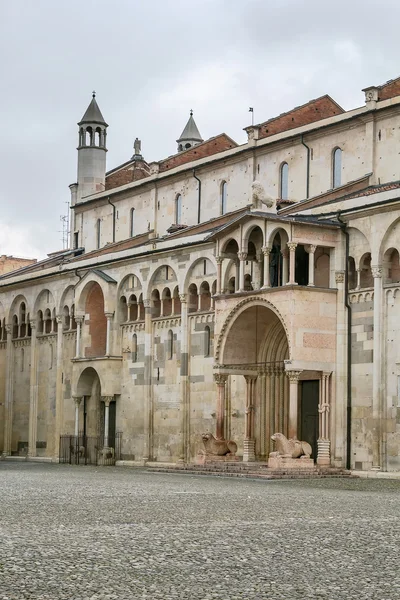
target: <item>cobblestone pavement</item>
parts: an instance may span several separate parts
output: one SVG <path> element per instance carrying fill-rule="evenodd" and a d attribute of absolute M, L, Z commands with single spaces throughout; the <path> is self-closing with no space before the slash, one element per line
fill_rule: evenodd
<path fill-rule="evenodd" d="M 62 465 L 0 462 L 0 600 L 78 600 L 173 599 L 206 600 L 265 599 L 400 600 L 400 481 L 360 480 L 265 481 L 154 473 L 120 468 L 73 467 Z"/>

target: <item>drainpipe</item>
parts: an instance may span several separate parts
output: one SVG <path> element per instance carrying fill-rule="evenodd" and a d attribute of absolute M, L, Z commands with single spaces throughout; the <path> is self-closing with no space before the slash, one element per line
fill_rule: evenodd
<path fill-rule="evenodd" d="M 116 221 L 116 207 L 110 200 L 108 196 L 108 202 L 113 208 L 113 236 L 112 240 L 114 244 L 115 241 L 115 237 Z"/>
<path fill-rule="evenodd" d="M 349 255 L 349 234 L 346 228 L 346 223 L 341 219 L 339 210 L 337 217 L 346 240 L 345 251 L 345 287 L 344 291 L 345 295 L 345 304 L 347 311 L 347 432 L 346 455 L 346 467 L 349 471 L 351 467 L 351 428 L 352 406 L 352 354 L 351 339 L 352 317 L 352 310 L 348 299 L 349 293 L 348 265 Z"/>
<path fill-rule="evenodd" d="M 195 169 L 193 169 L 193 176 L 198 182 L 198 211 L 197 222 L 200 223 L 201 209 L 201 180 L 197 177 L 195 173 Z"/>
<path fill-rule="evenodd" d="M 307 161 L 306 182 L 306 199 L 310 198 L 309 197 L 310 169 L 310 148 L 304 141 L 304 137 L 302 133 L 301 138 L 301 142 L 303 146 L 307 149 Z"/>

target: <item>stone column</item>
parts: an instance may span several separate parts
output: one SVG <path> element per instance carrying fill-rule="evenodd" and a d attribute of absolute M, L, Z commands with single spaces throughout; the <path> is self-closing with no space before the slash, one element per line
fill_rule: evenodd
<path fill-rule="evenodd" d="M 222 282 L 222 270 L 223 258 L 219 256 L 217 258 L 216 256 L 217 268 L 217 293 L 219 296 L 222 292 L 222 287 L 223 289 Z"/>
<path fill-rule="evenodd" d="M 75 358 L 81 358 L 81 331 L 82 325 L 84 318 L 83 316 L 75 316 L 75 320 L 77 325 L 76 336 L 76 347 Z"/>
<path fill-rule="evenodd" d="M 309 255 L 309 260 L 308 277 L 309 281 L 308 282 L 308 286 L 313 286 L 315 285 L 314 280 L 314 273 L 315 263 L 314 265 L 315 252 L 317 248 L 317 246 L 313 245 L 309 245 L 306 249 Z"/>
<path fill-rule="evenodd" d="M 381 375 L 382 365 L 382 343 L 381 339 L 382 333 L 382 294 L 383 290 L 382 281 L 382 266 L 378 265 L 371 268 L 374 281 L 374 299 L 373 324 L 374 328 L 373 345 L 373 387 L 372 410 L 373 425 L 372 434 L 373 453 L 372 468 L 378 470 L 381 468 L 381 401 L 382 379 Z"/>
<path fill-rule="evenodd" d="M 359 269 L 356 269 L 357 276 L 356 289 L 357 290 L 359 290 L 361 287 L 361 273 L 362 269 L 358 268 Z"/>
<path fill-rule="evenodd" d="M 176 297 L 172 296 L 171 301 L 171 315 L 175 315 L 175 298 Z"/>
<path fill-rule="evenodd" d="M 269 246 L 265 246 L 261 248 L 264 256 L 263 275 L 263 284 L 262 289 L 268 288 L 271 286 L 270 277 L 270 259 L 271 247 Z"/>
<path fill-rule="evenodd" d="M 240 262 L 239 265 L 239 292 L 244 291 L 245 262 L 247 258 L 247 253 L 245 252 L 238 252 L 238 258 Z"/>
<path fill-rule="evenodd" d="M 217 409 L 216 414 L 217 418 L 216 425 L 216 439 L 223 440 L 224 438 L 224 431 L 225 409 L 225 399 L 226 387 L 227 375 L 218 373 L 214 375 L 214 379 L 216 383 L 217 387 Z"/>
<path fill-rule="evenodd" d="M 267 403 L 266 394 L 266 374 L 267 373 L 263 372 L 258 373 L 259 391 L 259 401 L 260 399 L 259 407 L 259 428 L 258 426 L 260 444 L 259 442 L 260 456 L 264 458 L 266 457 L 266 401 Z"/>
<path fill-rule="evenodd" d="M 81 396 L 73 396 L 73 398 L 75 405 L 75 425 L 74 434 L 77 439 L 79 435 L 79 409 L 82 398 Z"/>
<path fill-rule="evenodd" d="M 36 449 L 37 435 L 37 399 L 38 395 L 37 366 L 37 338 L 36 323 L 35 319 L 30 321 L 31 329 L 31 347 L 30 370 L 30 387 L 29 410 L 29 426 L 28 449 L 28 457 L 34 457 L 37 453 Z"/>
<path fill-rule="evenodd" d="M 330 425 L 329 421 L 330 407 L 330 394 L 329 381 L 331 373 L 323 372 L 322 375 L 320 391 L 320 402 L 318 407 L 319 415 L 319 436 L 317 442 L 318 451 L 317 460 L 317 464 L 322 465 L 330 465 Z"/>
<path fill-rule="evenodd" d="M 298 244 L 295 242 L 289 242 L 287 245 L 289 249 L 290 256 L 289 257 L 290 266 L 289 267 L 289 279 L 288 284 L 291 285 L 296 285 L 295 276 L 295 251 L 297 247 Z"/>
<path fill-rule="evenodd" d="M 109 446 L 109 408 L 110 404 L 113 399 L 113 396 L 103 396 L 102 399 L 104 403 L 105 408 L 104 417 L 104 443 L 103 445 L 104 449 L 108 448 Z"/>
<path fill-rule="evenodd" d="M 11 455 L 12 439 L 13 406 L 13 370 L 14 348 L 12 340 L 12 325 L 7 324 L 5 325 L 7 336 L 6 359 L 6 370 L 5 393 L 4 427 L 4 437 L 3 456 Z"/>
<path fill-rule="evenodd" d="M 255 386 L 257 378 L 257 375 L 251 375 L 249 376 L 245 376 L 246 384 L 246 396 L 245 419 L 245 434 L 243 456 L 243 462 L 255 462 L 255 451 L 254 428 L 254 404 Z"/>
<path fill-rule="evenodd" d="M 144 299 L 143 301 L 145 313 L 144 358 L 144 378 L 145 392 L 144 415 L 144 431 L 143 454 L 143 461 L 146 462 L 150 460 L 151 456 L 152 421 L 151 411 L 152 385 L 152 342 L 153 338 L 152 329 L 152 314 L 151 299 Z"/>
<path fill-rule="evenodd" d="M 181 308 L 181 355 L 180 378 L 180 402 L 181 422 L 180 426 L 181 430 L 181 443 L 179 459 L 180 462 L 184 462 L 187 458 L 187 444 L 189 424 L 188 395 L 188 309 L 187 294 L 180 294 Z"/>
<path fill-rule="evenodd" d="M 60 437 L 63 423 L 63 315 L 56 315 L 57 327 L 57 355 L 56 364 L 57 368 L 56 379 L 56 411 L 55 418 L 54 441 L 54 455 L 57 460 L 59 457 Z"/>
<path fill-rule="evenodd" d="M 290 438 L 297 439 L 298 421 L 298 384 L 300 375 L 302 371 L 295 370 L 291 370 L 286 372 L 289 379 L 289 413 L 288 436 Z"/>
<path fill-rule="evenodd" d="M 106 349 L 105 354 L 106 356 L 110 356 L 111 350 L 111 345 L 112 347 L 111 341 L 112 321 L 114 313 L 110 312 L 106 312 L 105 315 L 107 320 L 106 337 Z"/>
<path fill-rule="evenodd" d="M 236 271 L 235 278 L 235 292 L 238 292 L 240 288 L 240 262 L 238 259 L 235 264 Z"/>
<path fill-rule="evenodd" d="M 289 253 L 287 248 L 284 248 L 281 252 L 283 260 L 282 261 L 282 285 L 286 285 L 288 283 L 289 263 Z M 279 281 L 278 284 L 279 286 Z"/>

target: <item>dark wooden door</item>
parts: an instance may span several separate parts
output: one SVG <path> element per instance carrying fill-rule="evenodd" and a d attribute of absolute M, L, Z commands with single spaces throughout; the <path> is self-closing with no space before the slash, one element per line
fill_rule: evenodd
<path fill-rule="evenodd" d="M 315 462 L 317 455 L 317 445 L 319 421 L 318 405 L 319 403 L 319 380 L 306 380 L 301 382 L 301 396 L 300 419 L 300 439 L 309 443 L 313 449 L 312 456 Z"/>

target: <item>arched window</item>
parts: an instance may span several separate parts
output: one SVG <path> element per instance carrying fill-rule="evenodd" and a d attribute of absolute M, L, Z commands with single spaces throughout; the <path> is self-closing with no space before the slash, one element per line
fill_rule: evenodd
<path fill-rule="evenodd" d="M 341 181 L 342 159 L 342 151 L 340 148 L 336 148 L 333 153 L 332 172 L 333 176 L 332 177 L 333 183 L 332 187 L 335 188 L 341 186 Z"/>
<path fill-rule="evenodd" d="M 181 224 L 182 210 L 182 198 L 180 194 L 179 193 L 176 197 L 175 202 L 175 224 Z"/>
<path fill-rule="evenodd" d="M 97 219 L 96 226 L 96 246 L 98 250 L 100 248 L 101 240 L 101 220 L 99 219 Z"/>
<path fill-rule="evenodd" d="M 138 352 L 137 339 L 137 335 L 135 334 L 133 334 L 132 341 L 132 360 L 133 362 L 137 362 Z"/>
<path fill-rule="evenodd" d="M 134 214 L 135 210 L 136 209 L 132 208 L 130 210 L 130 237 L 133 237 L 134 235 Z"/>
<path fill-rule="evenodd" d="M 206 326 L 204 330 L 204 356 L 206 357 L 210 356 L 211 344 L 211 336 L 210 327 Z"/>
<path fill-rule="evenodd" d="M 173 358 L 174 348 L 174 341 L 173 334 L 172 330 L 169 330 L 168 333 L 168 359 L 172 359 Z"/>
<path fill-rule="evenodd" d="M 227 203 L 227 184 L 224 180 L 221 185 L 221 189 L 220 208 L 220 212 L 222 216 L 226 213 Z"/>
<path fill-rule="evenodd" d="M 287 163 L 285 162 L 281 165 L 280 174 L 280 198 L 284 200 L 288 200 L 288 172 L 289 168 Z"/>

